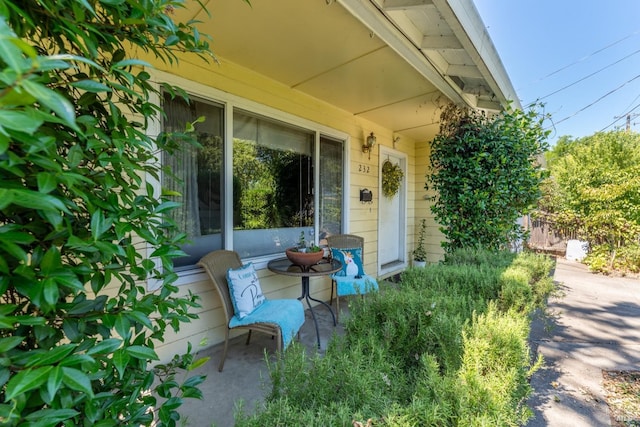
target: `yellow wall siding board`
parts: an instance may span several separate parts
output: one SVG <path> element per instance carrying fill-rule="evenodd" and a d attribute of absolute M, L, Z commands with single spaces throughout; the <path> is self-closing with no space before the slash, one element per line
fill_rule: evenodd
<path fill-rule="evenodd" d="M 222 307 L 219 297 L 217 293 L 213 288 L 211 285 L 211 290 L 203 292 L 194 292 L 200 299 L 196 302 L 201 306 L 191 311 L 195 313 L 201 314 L 201 313 L 212 310 L 219 309 Z M 184 286 L 180 288 L 185 288 Z"/>
<path fill-rule="evenodd" d="M 173 342 L 185 337 L 189 337 L 194 347 L 198 345 L 202 339 L 211 336 L 215 337 L 213 342 L 208 342 L 207 346 L 224 340 L 224 329 L 226 325 L 222 308 L 221 307 L 213 310 L 209 310 L 199 314 L 199 318 L 187 323 L 183 323 L 180 330 L 176 333 L 171 328 L 167 328 L 167 332 L 164 343 L 158 343 L 156 347 L 163 346 L 171 346 Z"/>
<path fill-rule="evenodd" d="M 194 334 L 190 335 L 185 331 L 181 331 L 176 334 L 172 332 L 168 334 L 165 343 L 159 343 L 155 349 L 161 361 L 167 361 L 171 359 L 174 354 L 180 354 L 185 353 L 189 344 L 191 344 L 193 352 L 203 350 L 218 342 L 224 342 L 225 326 L 220 323 L 216 323 L 218 326 L 212 328 L 201 330 Z M 248 332 L 245 331 L 231 331 L 230 336 L 232 338 Z M 209 319 L 212 325 L 217 319 Z M 217 361 L 210 362 L 207 363 L 217 363 Z"/>
<path fill-rule="evenodd" d="M 195 282 L 191 283 L 188 288 L 181 286 L 178 287 L 178 295 L 183 296 L 187 295 L 189 291 L 195 293 L 199 294 L 209 292 L 215 292 L 214 285 L 207 280 L 202 280 Z"/>
<path fill-rule="evenodd" d="M 356 172 L 352 172 L 350 177 L 351 179 L 351 186 L 352 193 L 350 194 L 354 197 L 359 197 L 359 191 L 362 187 L 373 188 L 377 189 L 378 185 L 378 175 L 377 168 L 371 167 L 371 172 L 367 174 L 358 173 L 356 167 Z"/>
<path fill-rule="evenodd" d="M 377 217 L 373 217 L 363 220 L 357 222 L 352 224 L 350 231 L 351 234 L 355 234 L 363 236 L 373 231 L 377 233 Z M 377 234 L 375 239 L 365 239 L 365 244 L 370 244 L 377 240 Z"/>

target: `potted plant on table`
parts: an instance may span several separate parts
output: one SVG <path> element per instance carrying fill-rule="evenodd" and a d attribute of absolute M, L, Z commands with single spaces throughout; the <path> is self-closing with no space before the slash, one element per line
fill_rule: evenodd
<path fill-rule="evenodd" d="M 299 241 L 297 247 L 288 248 L 285 252 L 287 257 L 293 264 L 305 266 L 313 265 L 319 262 L 324 256 L 324 251 L 313 242 L 309 245 L 306 243 L 304 231 L 301 231 Z"/>
<path fill-rule="evenodd" d="M 424 242 L 426 233 L 426 220 L 422 218 L 421 223 L 421 228 L 419 234 L 417 245 L 413 252 L 413 266 L 418 267 L 426 267 L 426 258 L 427 254 L 424 246 Z"/>

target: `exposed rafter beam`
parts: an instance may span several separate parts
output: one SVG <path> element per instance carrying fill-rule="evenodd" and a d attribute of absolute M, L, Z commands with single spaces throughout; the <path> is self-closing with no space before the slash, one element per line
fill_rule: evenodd
<path fill-rule="evenodd" d="M 383 4 L 383 8 L 385 11 L 398 10 L 404 10 L 420 8 L 429 5 L 433 4 L 433 0 L 384 0 Z"/>
<path fill-rule="evenodd" d="M 477 108 L 492 110 L 499 111 L 503 109 L 501 104 L 499 102 L 495 101 L 491 101 L 487 100 L 479 99 L 477 103 Z"/>
<path fill-rule="evenodd" d="M 479 84 L 466 84 L 463 89 L 463 93 L 476 96 L 484 96 L 495 97 L 494 93 L 486 86 L 483 84 Z"/>
<path fill-rule="evenodd" d="M 502 109 L 501 105 L 496 96 L 488 87 L 482 84 L 474 84 L 472 85 L 465 85 L 462 93 L 465 98 L 471 102 L 477 108 L 492 110 L 500 110 Z"/>
<path fill-rule="evenodd" d="M 476 78 L 481 79 L 483 77 L 480 71 L 476 66 L 468 65 L 449 65 L 446 71 L 446 74 L 452 76 L 457 76 L 467 78 Z"/>
<path fill-rule="evenodd" d="M 463 47 L 459 40 L 453 36 L 425 36 L 422 40 L 420 48 L 424 50 L 449 49 L 463 49 Z"/>

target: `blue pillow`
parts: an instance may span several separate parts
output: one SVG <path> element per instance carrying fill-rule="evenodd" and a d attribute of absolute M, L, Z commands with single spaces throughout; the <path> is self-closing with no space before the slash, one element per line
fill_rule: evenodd
<path fill-rule="evenodd" d="M 335 259 L 339 260 L 343 266 L 342 270 L 336 273 L 337 276 L 349 276 L 353 277 L 358 276 L 362 276 L 365 274 L 362 262 L 362 252 L 361 248 L 349 248 L 347 249 L 331 248 L 332 256 Z"/>
<path fill-rule="evenodd" d="M 253 264 L 249 263 L 237 269 L 229 269 L 227 272 L 227 278 L 231 298 L 236 316 L 241 320 L 252 312 L 265 301 L 258 277 Z"/>

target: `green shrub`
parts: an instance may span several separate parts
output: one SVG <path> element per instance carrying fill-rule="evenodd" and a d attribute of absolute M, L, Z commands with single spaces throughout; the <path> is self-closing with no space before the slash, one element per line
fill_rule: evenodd
<path fill-rule="evenodd" d="M 500 307 L 504 310 L 511 308 L 524 312 L 533 301 L 533 290 L 530 283 L 531 275 L 529 271 L 521 267 L 513 267 L 505 270 L 501 277 L 501 282 Z"/>
<path fill-rule="evenodd" d="M 614 269 L 623 273 L 640 273 L 640 244 L 636 243 L 637 244 L 632 244 L 619 248 L 616 252 L 616 257 L 614 263 Z"/>
<path fill-rule="evenodd" d="M 354 418 L 354 414 L 351 408 L 346 405 L 339 402 L 333 403 L 326 407 L 319 409 L 315 406 L 311 407 L 304 407 L 297 404 L 292 404 L 292 400 L 282 398 L 270 402 L 258 412 L 252 415 L 248 415 L 242 412 L 243 406 L 236 411 L 235 421 L 235 427 L 262 427 L 267 426 L 280 427 L 293 426 L 316 427 L 339 426 L 350 426 Z"/>
<path fill-rule="evenodd" d="M 358 301 L 351 306 L 352 315 L 345 325 L 347 338 L 350 343 L 362 342 L 371 344 L 375 348 L 384 348 L 388 355 L 404 370 L 408 370 L 418 365 L 419 357 L 428 347 L 431 343 L 430 325 L 434 314 L 435 302 L 428 296 L 415 291 L 400 292 L 396 291 L 389 291 L 383 296 L 377 295 L 363 303 Z"/>
<path fill-rule="evenodd" d="M 589 266 L 591 271 L 600 273 L 609 274 L 616 272 L 623 274 L 634 274 L 640 272 L 640 244 L 633 243 L 613 249 L 608 245 L 597 245 L 593 247 L 584 259 L 584 263 Z"/>
<path fill-rule="evenodd" d="M 426 354 L 421 357 L 423 368 L 416 379 L 416 386 L 414 396 L 410 405 L 402 406 L 397 406 L 391 409 L 385 418 L 386 425 L 396 427 L 435 426 L 455 426 L 458 411 L 457 396 L 457 379 L 455 374 L 443 375 L 442 370 L 434 356 Z"/>
<path fill-rule="evenodd" d="M 471 265 L 488 267 L 507 268 L 516 258 L 516 254 L 512 252 L 500 251 L 493 251 L 481 248 L 470 248 L 461 248 L 449 253 L 445 253 L 444 263 L 450 265 Z"/>
<path fill-rule="evenodd" d="M 446 294 L 466 295 L 475 299 L 494 299 L 499 295 L 500 289 L 499 277 L 502 269 L 493 266 L 458 264 L 454 265 L 444 264 L 437 264 L 421 269 L 409 269 L 403 273 L 400 288 L 414 288 L 422 292 L 441 295 Z"/>
<path fill-rule="evenodd" d="M 499 277 L 500 289 L 500 306 L 503 310 L 516 309 L 525 312 L 544 305 L 547 297 L 554 289 L 553 282 L 550 273 L 554 267 L 554 261 L 548 256 L 531 252 L 524 252 L 513 258 L 510 265 L 501 272 Z"/>
<path fill-rule="evenodd" d="M 385 348 L 388 356 L 406 372 L 413 372 L 422 368 L 421 357 L 424 353 L 433 354 L 440 365 L 447 369 L 456 369 L 459 365 L 459 358 L 462 342 L 460 332 L 463 325 L 474 310 L 483 310 L 485 305 L 484 301 L 476 300 L 461 294 L 452 295 L 432 294 L 409 288 L 385 291 L 384 296 L 369 296 L 363 301 L 355 301 L 351 307 L 351 315 L 345 326 L 349 342 L 367 342 L 376 348 Z"/>
<path fill-rule="evenodd" d="M 546 182 L 544 197 L 540 200 L 538 210 L 535 215 L 550 224 L 556 232 L 568 238 L 576 238 L 589 242 L 591 249 L 584 262 L 594 271 L 608 273 L 618 270 L 624 274 L 640 268 L 640 259 L 638 247 L 640 232 L 640 133 L 620 130 L 599 133 L 573 140 L 567 137 L 560 138 L 554 148 L 546 154 L 551 178 Z M 627 256 L 624 247 L 636 247 Z"/>
<path fill-rule="evenodd" d="M 348 340 L 359 341 L 364 337 L 375 336 L 378 341 L 377 346 L 385 346 L 393 357 L 406 369 L 412 369 L 420 366 L 419 360 L 423 353 L 433 354 L 441 367 L 446 370 L 459 368 L 462 339 L 460 333 L 465 322 L 472 317 L 473 312 L 481 312 L 485 310 L 487 301 L 498 298 L 500 290 L 500 269 L 482 265 L 458 265 L 438 264 L 416 269 L 409 269 L 403 273 L 401 283 L 385 292 L 352 302 L 351 309 L 351 319 L 346 325 Z"/>
<path fill-rule="evenodd" d="M 540 282 L 547 280 L 552 265 L 545 256 L 476 253 L 472 257 L 467 254 L 452 254 L 457 263 L 433 265 L 423 269 L 409 269 L 403 274 L 401 283 L 390 286 L 381 283 L 381 292 L 350 300 L 350 315 L 345 326 L 345 336 L 332 338 L 324 356 L 307 356 L 301 346 L 294 343 L 279 361 L 270 367 L 273 389 L 264 409 L 251 416 L 241 415 L 237 425 L 242 427 L 272 425 L 349 426 L 356 420 L 365 423 L 370 418 L 375 426 L 411 427 L 420 426 L 515 426 L 525 421 L 531 415 L 524 403 L 531 390 L 527 380 L 540 363 L 532 364 L 528 345 L 529 315 L 527 310 L 535 306 L 536 288 L 547 288 L 531 281 L 540 275 Z M 512 266 L 501 265 L 504 258 L 513 259 Z M 488 266 L 478 259 L 487 259 Z"/>
<path fill-rule="evenodd" d="M 435 190 L 431 210 L 446 238 L 441 244 L 447 253 L 459 248 L 480 246 L 495 249 L 504 249 L 527 233 L 516 220 L 531 210 L 541 195 L 540 184 L 547 174 L 535 160 L 547 147 L 546 139 L 550 131 L 544 129 L 543 122 L 545 117 L 536 112 L 537 105 L 532 105 L 527 112 L 508 108 L 496 114 L 487 115 L 483 112 L 451 104 L 443 109 L 440 118 L 440 130 L 431 143 L 430 170 L 426 177 L 425 190 Z"/>
<path fill-rule="evenodd" d="M 607 274 L 612 272 L 611 257 L 611 253 L 610 249 L 608 245 L 597 245 L 599 246 L 592 247 L 587 255 L 583 261 L 589 268 L 592 272 Z"/>
<path fill-rule="evenodd" d="M 306 356 L 304 349 L 300 344 L 294 343 L 282 360 L 271 365 L 270 370 L 273 389 L 267 400 L 271 402 L 286 399 L 293 405 L 300 405 L 300 409 L 318 410 L 335 405 L 350 409 L 353 413 L 362 412 L 368 417 L 373 415 L 380 416 L 393 402 L 403 398 L 407 400 L 407 394 L 404 390 L 407 386 L 399 367 L 387 355 L 386 349 L 372 345 L 364 340 L 347 344 L 343 337 L 334 337 L 330 343 L 325 357 L 316 354 L 310 357 Z"/>
<path fill-rule="evenodd" d="M 527 271 L 531 277 L 530 282 L 536 282 L 544 278 L 549 277 L 550 273 L 555 267 L 555 263 L 553 259 L 546 255 L 525 251 L 517 255 L 509 265 L 510 268 L 521 267 Z"/>
<path fill-rule="evenodd" d="M 458 415 L 459 425 L 475 426 L 480 425 L 521 425 L 531 416 L 531 411 L 523 404 L 531 391 L 528 379 L 538 365 L 531 366 L 531 356 L 528 344 L 529 325 L 527 316 L 522 316 L 514 311 L 504 312 L 500 311 L 492 303 L 486 313 L 476 316 L 463 332 L 464 344 L 463 363 L 459 374 L 460 382 L 460 411 Z"/>

